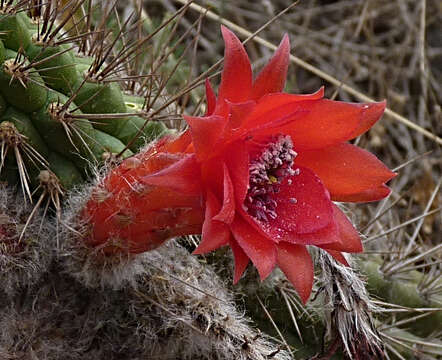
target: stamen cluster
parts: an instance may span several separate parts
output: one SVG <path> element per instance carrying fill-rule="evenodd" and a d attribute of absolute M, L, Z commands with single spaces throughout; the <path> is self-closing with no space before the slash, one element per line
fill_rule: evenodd
<path fill-rule="evenodd" d="M 297 153 L 293 150 L 293 143 L 289 135 L 279 135 L 273 139 L 273 141 L 267 144 L 265 148 L 258 157 L 251 161 L 249 171 L 249 187 L 245 202 L 245 206 L 249 214 L 261 221 L 268 221 L 268 217 L 275 219 L 277 216 L 276 209 L 277 205 L 276 201 L 272 199 L 272 195 L 279 192 L 279 186 L 285 177 L 297 175 L 300 171 L 292 168 Z"/>

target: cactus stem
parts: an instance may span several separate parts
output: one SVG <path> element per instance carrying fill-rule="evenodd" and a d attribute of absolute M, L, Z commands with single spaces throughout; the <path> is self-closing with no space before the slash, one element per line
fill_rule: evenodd
<path fill-rule="evenodd" d="M 29 185 L 29 176 L 24 163 L 22 153 L 35 164 L 37 162 L 44 167 L 48 169 L 48 164 L 44 157 L 27 142 L 27 137 L 19 132 L 15 125 L 8 121 L 2 121 L 0 125 L 1 156 L 0 161 L 0 172 L 4 166 L 9 149 L 13 149 L 20 177 L 21 184 L 30 201 L 32 202 L 32 196 Z"/>
<path fill-rule="evenodd" d="M 43 53 L 44 47 L 40 52 L 40 54 L 36 56 L 34 60 L 29 63 L 28 65 L 23 67 L 24 72 L 25 71 L 33 67 L 35 67 L 45 63 L 51 60 L 60 56 L 65 53 L 69 52 L 75 48 L 77 46 L 73 46 L 66 49 L 60 51 L 44 58 L 40 60 L 35 60 L 40 58 L 38 57 Z M 41 45 L 40 43 L 36 43 L 37 45 Z"/>
<path fill-rule="evenodd" d="M 90 148 L 83 138 L 83 136 L 89 136 L 85 132 L 75 126 L 75 119 L 71 112 L 66 109 L 66 104 L 62 104 L 57 101 L 49 104 L 47 111 L 49 115 L 53 120 L 58 122 L 62 124 L 66 134 L 68 137 L 70 142 L 74 147 L 77 152 L 81 152 L 72 137 L 73 133 L 80 140 L 82 144 L 86 149 L 89 154 L 93 156 L 92 150 Z"/>

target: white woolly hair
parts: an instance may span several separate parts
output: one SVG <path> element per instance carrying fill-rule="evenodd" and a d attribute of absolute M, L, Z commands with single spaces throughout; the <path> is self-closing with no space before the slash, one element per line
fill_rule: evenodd
<path fill-rule="evenodd" d="M 6 231 L 0 238 L 0 288 L 7 294 L 12 297 L 20 290 L 36 283 L 46 270 L 53 256 L 54 238 L 55 231 L 51 223 L 43 217 L 40 210 L 36 210 L 32 215 L 33 205 L 25 201 L 22 193 L 16 192 L 2 183 L 0 186 L 0 226 L 4 227 Z"/>
<path fill-rule="evenodd" d="M 33 293 L 25 298 L 22 304 L 15 304 L 2 309 L 0 316 L 0 354 L 20 354 L 25 357 L 48 359 L 96 359 L 218 359 L 263 360 L 267 359 L 290 360 L 288 353 L 272 343 L 269 338 L 253 329 L 241 312 L 237 310 L 232 296 L 210 266 L 201 263 L 184 248 L 171 240 L 159 249 L 143 254 L 137 260 L 143 271 L 134 276 L 136 284 L 127 283 L 118 290 L 108 287 L 89 288 L 67 274 L 65 260 L 55 264 L 42 285 L 33 289 Z"/>

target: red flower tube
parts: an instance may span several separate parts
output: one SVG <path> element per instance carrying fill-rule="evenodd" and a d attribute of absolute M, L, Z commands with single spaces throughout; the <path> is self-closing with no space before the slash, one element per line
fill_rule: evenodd
<path fill-rule="evenodd" d="M 354 253 L 363 251 L 360 237 L 350 222 L 332 201 L 359 202 L 374 201 L 384 198 L 390 191 L 385 183 L 396 175 L 373 155 L 347 142 L 368 130 L 383 114 L 385 103 L 355 104 L 323 99 L 323 88 L 311 95 L 293 95 L 282 92 L 289 62 L 289 41 L 286 35 L 273 57 L 253 81 L 249 59 L 242 44 L 232 32 L 222 26 L 226 50 L 218 96 L 206 81 L 207 113 L 202 117 L 185 116 L 189 129 L 177 138 L 165 138 L 145 152 L 126 160 L 109 174 L 83 211 L 82 216 L 91 225 L 87 240 L 90 245 L 104 245 L 108 252 L 125 251 L 135 253 L 153 249 L 170 237 L 194 233 L 202 234 L 202 241 L 194 253 L 203 254 L 223 246 L 231 246 L 235 260 L 234 283 L 239 280 L 251 259 L 262 279 L 266 278 L 276 265 L 280 267 L 305 303 L 311 293 L 313 278 L 313 264 L 306 246 L 313 245 L 326 250 L 339 261 L 346 264 L 342 252 Z"/>

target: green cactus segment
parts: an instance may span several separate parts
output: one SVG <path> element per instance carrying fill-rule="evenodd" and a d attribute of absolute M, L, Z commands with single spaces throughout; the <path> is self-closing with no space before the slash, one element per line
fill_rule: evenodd
<path fill-rule="evenodd" d="M 79 184 L 83 182 L 84 180 L 80 172 L 74 164 L 66 158 L 59 154 L 55 152 L 51 152 L 48 157 L 48 160 L 50 164 L 50 168 L 55 174 L 59 180 L 61 185 L 64 189 L 68 190 Z"/>
<path fill-rule="evenodd" d="M 30 146 L 43 157 L 44 157 L 46 160 L 49 154 L 49 149 L 36 129 L 33 124 L 29 117 L 25 114 L 11 107 L 10 106 L 0 120 L 0 124 L 8 123 L 13 124 L 20 134 L 24 136 L 26 143 Z"/>
<path fill-rule="evenodd" d="M 126 144 L 128 144 L 130 149 L 135 152 L 146 144 L 156 139 L 165 134 L 168 130 L 165 125 L 161 122 L 157 122 L 151 121 L 146 124 L 146 120 L 139 117 L 131 116 L 128 120 L 125 125 L 121 130 L 117 137 Z"/>
<path fill-rule="evenodd" d="M 79 56 L 75 56 L 76 66 L 77 64 L 77 69 L 81 72 L 82 72 L 86 71 L 93 62 L 95 60 L 91 57 L 85 56 L 81 56 L 77 55 Z"/>
<path fill-rule="evenodd" d="M 32 120 L 42 137 L 52 150 L 64 155 L 71 160 L 78 163 L 81 158 L 85 157 L 90 160 L 95 160 L 95 154 L 90 150 L 94 141 L 94 129 L 90 122 L 86 119 L 74 119 L 67 117 L 62 113 L 58 114 L 58 110 L 68 101 L 67 97 L 60 93 L 49 91 L 48 101 L 39 111 L 32 113 Z M 75 108 L 75 104 L 71 104 L 69 111 Z"/>
<path fill-rule="evenodd" d="M 36 63 L 34 66 L 39 72 L 40 76 L 44 79 L 46 85 L 59 91 L 67 95 L 72 92 L 74 85 L 80 80 L 80 74 L 76 68 L 74 58 L 71 53 L 68 46 L 44 47 L 35 42 L 27 48 L 26 53 L 29 59 Z"/>
<path fill-rule="evenodd" d="M 31 121 L 27 115 L 11 107 L 9 107 L 5 113 L 0 119 L 0 135 L 2 144 L 7 150 L 5 163 L 1 171 L 1 177 L 2 181 L 6 181 L 10 184 L 14 185 L 20 182 L 24 183 L 30 181 L 32 187 L 38 186 L 38 174 L 40 170 L 45 168 L 49 152 L 48 148 L 33 125 Z M 27 191 L 30 196 L 30 194 L 29 188 Z"/>
<path fill-rule="evenodd" d="M 118 84 L 114 83 L 104 84 L 100 83 L 86 82 L 80 81 L 77 85 L 77 89 L 75 98 L 75 102 L 85 114 L 107 114 L 126 113 L 127 111 L 123 98 L 123 96 Z M 117 135 L 127 120 L 127 118 L 103 118 L 101 119 L 94 119 L 94 127 L 111 135 Z"/>
<path fill-rule="evenodd" d="M 95 130 L 95 134 L 94 139 L 95 137 L 96 142 L 93 148 L 93 153 L 100 153 L 100 160 L 105 160 L 108 155 L 114 154 L 118 154 L 123 152 L 122 157 L 126 158 L 133 155 L 133 152 L 128 149 L 126 149 L 126 145 L 118 139 L 106 133 L 99 130 Z"/>
<path fill-rule="evenodd" d="M 142 111 L 144 106 L 145 99 L 144 98 L 131 95 L 125 95 L 127 94 L 123 95 L 123 96 L 127 109 L 132 112 L 137 111 Z"/>
<path fill-rule="evenodd" d="M 14 106 L 22 112 L 29 113 L 38 110 L 46 103 L 48 91 L 44 86 L 44 82 L 40 75 L 32 69 L 27 70 L 23 70 L 22 62 L 18 61 L 16 63 L 17 53 L 10 50 L 6 50 L 6 59 L 3 63 L 0 70 L 0 91 L 7 102 Z"/>
<path fill-rule="evenodd" d="M 375 296 L 387 302 L 408 308 L 436 308 L 433 314 L 423 317 L 405 325 L 409 329 L 418 336 L 428 336 L 433 332 L 442 330 L 442 311 L 437 310 L 442 302 L 442 297 L 436 301 L 430 301 L 420 294 L 418 285 L 422 280 L 423 274 L 416 271 L 412 271 L 408 274 L 406 280 L 402 277 L 387 277 L 381 270 L 381 265 L 376 261 L 368 261 L 364 260 L 359 262 L 362 271 L 367 278 L 367 289 Z M 398 317 L 403 318 L 399 313 Z"/>
<path fill-rule="evenodd" d="M 31 39 L 30 32 L 27 25 L 28 20 L 24 20 L 28 17 L 23 13 L 21 12 L 14 15 L 8 14 L 4 14 L 0 15 L 0 38 L 4 43 L 5 47 L 18 51 L 20 49 L 25 49 L 30 45 Z"/>
<path fill-rule="evenodd" d="M 75 163 L 78 167 L 83 168 L 87 165 L 87 161 L 94 163 L 104 161 L 103 154 L 108 153 L 117 154 L 125 149 L 125 144 L 116 138 L 106 133 L 96 130 L 88 120 L 83 118 L 77 120 L 74 115 L 80 115 L 81 111 L 77 110 L 75 104 L 71 103 L 68 109 L 64 112 L 60 110 L 69 99 L 65 95 L 52 91 L 49 94 L 47 103 L 39 111 L 32 114 L 32 119 L 36 127 L 39 130 L 42 137 L 52 150 L 66 157 Z M 131 150 L 126 150 L 123 155 L 125 157 L 132 155 Z"/>
<path fill-rule="evenodd" d="M 31 183 L 26 191 L 30 197 L 33 190 L 40 185 L 38 177 L 40 172 L 50 170 L 58 179 L 63 189 L 69 189 L 85 180 L 90 174 L 90 168 L 119 154 L 123 158 L 129 157 L 148 142 L 165 133 L 167 129 L 162 123 L 148 122 L 140 117 L 125 114 L 143 112 L 144 98 L 130 95 L 128 105 L 118 82 L 105 81 L 101 82 L 91 78 L 97 74 L 90 74 L 90 67 L 95 58 L 77 54 L 76 43 L 66 44 L 65 37 L 47 39 L 41 32 L 51 33 L 50 22 L 44 28 L 42 19 L 35 21 L 26 15 L 29 9 L 37 18 L 40 14 L 36 5 L 28 9 L 17 2 L 8 2 L 0 6 L 0 142 L 7 150 L 1 160 L 0 179 L 13 185 Z M 61 45 L 55 44 L 62 39 Z M 89 117 L 83 114 L 94 114 Z"/>

